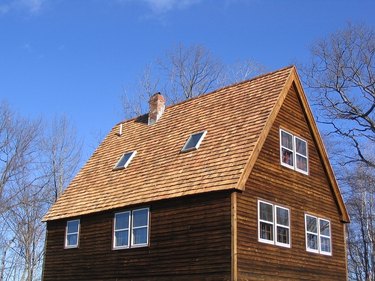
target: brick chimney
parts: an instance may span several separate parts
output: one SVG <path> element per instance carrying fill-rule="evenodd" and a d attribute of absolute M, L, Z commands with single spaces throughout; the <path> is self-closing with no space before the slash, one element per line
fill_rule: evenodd
<path fill-rule="evenodd" d="M 162 96 L 160 92 L 156 93 L 152 96 L 151 97 L 149 101 L 149 110 L 148 121 L 148 125 L 152 125 L 158 121 L 161 117 L 164 112 L 165 108 L 165 100 L 163 96 Z"/>

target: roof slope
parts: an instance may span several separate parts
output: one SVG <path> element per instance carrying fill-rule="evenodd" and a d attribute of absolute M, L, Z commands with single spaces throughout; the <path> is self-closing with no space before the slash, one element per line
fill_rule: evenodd
<path fill-rule="evenodd" d="M 123 135 L 117 136 L 120 124 L 114 127 L 67 189 L 45 216 L 44 221 L 70 217 L 164 199 L 213 191 L 233 189 L 242 189 L 268 132 L 267 128 L 271 125 L 285 95 L 296 75 L 295 67 L 289 67 L 244 82 L 220 89 L 212 93 L 195 98 L 167 108 L 159 121 L 151 126 L 147 126 L 147 115 L 123 123 Z M 182 153 L 180 152 L 190 134 L 207 130 L 207 134 L 198 150 Z M 120 170 L 113 170 L 114 166 L 120 158 L 122 154 L 134 150 L 138 151 L 128 168 Z"/>

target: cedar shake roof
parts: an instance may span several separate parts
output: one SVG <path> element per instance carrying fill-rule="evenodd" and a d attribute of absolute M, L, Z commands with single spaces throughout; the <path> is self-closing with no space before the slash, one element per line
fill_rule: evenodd
<path fill-rule="evenodd" d="M 273 122 L 290 87 L 296 85 L 309 120 L 313 123 L 314 136 L 318 139 L 319 149 L 333 188 L 343 221 L 349 221 L 343 201 L 318 132 L 294 67 L 289 67 L 200 96 L 166 108 L 164 113 L 158 122 L 152 125 L 147 125 L 147 114 L 118 124 L 113 128 L 63 194 L 44 217 L 45 221 L 78 216 L 142 203 L 146 204 L 153 201 L 221 190 L 242 190 Z M 183 152 L 181 150 L 190 135 L 206 129 L 207 133 L 198 150 Z M 119 170 L 112 169 L 123 154 L 134 150 L 138 151 L 127 168 Z M 122 123 L 122 136 L 117 134 Z"/>

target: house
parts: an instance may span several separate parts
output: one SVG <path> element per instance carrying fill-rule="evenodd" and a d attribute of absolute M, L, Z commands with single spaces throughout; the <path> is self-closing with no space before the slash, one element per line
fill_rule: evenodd
<path fill-rule="evenodd" d="M 345 224 L 350 221 L 319 133 L 299 80 L 296 69 L 292 66 L 165 108 L 163 95 L 155 94 L 150 101 L 150 113 L 115 125 L 64 193 L 44 217 L 47 224 L 47 238 L 43 279 L 48 280 L 346 280 Z"/>

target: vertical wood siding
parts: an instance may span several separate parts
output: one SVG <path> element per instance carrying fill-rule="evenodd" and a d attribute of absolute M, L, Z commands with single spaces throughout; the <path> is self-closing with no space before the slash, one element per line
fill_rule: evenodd
<path fill-rule="evenodd" d="M 344 226 L 340 221 L 339 211 L 335 201 L 313 139 L 294 88 L 291 88 L 260 153 L 259 157 L 246 184 L 246 189 L 242 194 L 238 194 L 237 202 L 238 213 L 237 220 L 238 226 L 237 230 L 238 236 L 238 280 L 346 280 L 345 249 L 343 231 Z M 258 242 L 257 199 L 263 199 L 290 208 L 291 228 L 291 248 L 285 248 Z M 279 129 L 280 127 L 308 141 L 309 167 L 309 175 L 305 175 L 291 169 L 281 166 L 280 161 Z M 306 212 L 331 220 L 332 240 L 332 256 L 328 256 L 307 252 L 305 244 L 305 231 L 304 216 Z"/>
<path fill-rule="evenodd" d="M 64 231 L 66 220 L 47 222 L 48 233 L 44 277 L 44 281 L 51 280 L 230 280 L 231 260 L 231 201 L 229 192 L 217 192 L 171 200 L 167 200 L 150 205 L 151 220 L 150 225 L 150 247 L 118 250 L 112 250 L 112 233 L 114 212 L 106 212 L 81 217 L 81 228 L 79 248 L 75 249 L 64 249 Z"/>

